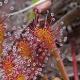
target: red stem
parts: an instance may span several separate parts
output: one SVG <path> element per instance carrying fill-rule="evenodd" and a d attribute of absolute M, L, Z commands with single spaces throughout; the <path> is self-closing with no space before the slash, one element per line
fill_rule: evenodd
<path fill-rule="evenodd" d="M 74 74 L 74 80 L 79 80 L 78 73 L 78 68 L 76 59 L 75 46 L 74 42 L 73 41 L 71 45 L 72 57 L 72 61 Z"/>

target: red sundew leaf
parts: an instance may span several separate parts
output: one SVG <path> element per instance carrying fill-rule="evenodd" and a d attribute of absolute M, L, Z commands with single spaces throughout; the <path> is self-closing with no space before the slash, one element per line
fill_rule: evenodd
<path fill-rule="evenodd" d="M 0 18 L 0 56 L 2 52 L 2 47 L 3 49 L 2 44 L 4 40 L 4 38 L 5 30 L 3 26 L 4 26 L 3 21 L 2 23 Z"/>
<path fill-rule="evenodd" d="M 35 28 L 34 35 L 38 37 L 41 41 L 45 43 L 46 46 L 50 49 L 54 48 L 53 47 L 54 39 L 54 34 L 53 36 L 52 32 L 49 32 L 51 31 L 45 28 Z"/>
<path fill-rule="evenodd" d="M 29 46 L 29 43 L 25 40 L 20 40 L 22 41 L 18 42 L 18 49 L 20 49 L 20 51 L 19 51 L 21 56 L 26 57 L 31 57 L 32 51 Z"/>
<path fill-rule="evenodd" d="M 4 40 L 5 28 L 4 30 L 3 23 L 1 23 L 0 26 L 0 43 L 1 45 Z"/>
<path fill-rule="evenodd" d="M 13 72 L 13 69 L 15 65 L 15 63 L 13 63 L 13 58 L 11 54 L 12 54 L 10 51 L 10 55 L 8 55 L 4 57 L 2 62 L 3 68 L 7 76 L 10 74 L 14 73 Z M 11 76 L 12 75 L 9 76 L 10 78 Z"/>
<path fill-rule="evenodd" d="M 5 71 L 5 73 L 9 75 L 11 72 L 12 74 L 13 67 L 14 65 L 11 60 L 9 60 L 5 59 L 3 63 L 3 67 Z"/>

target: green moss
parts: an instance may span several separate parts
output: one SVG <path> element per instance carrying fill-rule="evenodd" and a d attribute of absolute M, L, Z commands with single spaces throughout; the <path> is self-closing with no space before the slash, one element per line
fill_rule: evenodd
<path fill-rule="evenodd" d="M 32 21 L 35 17 L 35 15 L 32 9 L 28 14 L 28 20 Z M 40 0 L 32 0 L 32 4 L 33 4 L 38 1 Z"/>
<path fill-rule="evenodd" d="M 28 20 L 32 21 L 35 17 L 35 15 L 32 9 L 28 14 L 28 16 L 27 14 L 28 18 L 27 16 Z"/>
<path fill-rule="evenodd" d="M 34 3 L 40 0 L 32 0 L 32 3 Z"/>

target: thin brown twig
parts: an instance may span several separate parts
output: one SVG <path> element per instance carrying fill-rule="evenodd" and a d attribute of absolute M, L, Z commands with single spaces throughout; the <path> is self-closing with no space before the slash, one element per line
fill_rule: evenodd
<path fill-rule="evenodd" d="M 52 27 L 61 26 L 62 26 L 62 21 L 65 25 L 66 26 L 72 23 L 76 18 L 80 18 L 80 7 L 77 7 L 73 9 L 66 14 L 53 25 Z"/>

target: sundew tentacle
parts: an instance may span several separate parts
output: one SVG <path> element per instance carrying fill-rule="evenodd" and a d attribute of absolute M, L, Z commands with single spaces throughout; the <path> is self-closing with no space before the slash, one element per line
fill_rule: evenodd
<path fill-rule="evenodd" d="M 42 70 L 44 63 L 45 57 L 47 57 L 47 55 L 45 51 L 47 49 L 43 46 L 45 45 L 41 42 L 40 41 L 37 37 L 33 35 L 31 31 L 30 32 L 29 28 L 26 28 L 26 29 L 25 33 L 20 33 L 22 37 L 18 38 L 19 39 L 15 38 L 15 40 L 13 40 L 14 38 L 12 37 L 16 36 L 14 34 L 7 37 L 6 38 L 3 49 L 4 50 L 8 49 L 7 50 L 5 54 L 5 51 L 3 51 L 5 55 L 3 55 L 4 59 L 2 62 L 5 62 L 1 65 L 3 66 L 2 70 L 3 69 L 5 74 L 4 77 L 5 80 L 11 80 L 9 79 L 14 80 L 15 80 L 19 79 L 17 80 L 23 79 L 27 80 L 31 79 L 30 80 L 34 78 L 34 80 L 36 80 L 37 76 L 37 75 L 41 75 Z M 11 49 L 8 48 L 11 47 Z M 12 64 L 14 63 L 15 65 Z M 17 76 L 20 75 L 22 76 Z M 18 49 L 19 47 L 19 51 Z M 10 39 L 12 40 L 9 40 Z M 9 53 L 10 52 L 12 53 Z"/>
<path fill-rule="evenodd" d="M 45 61 L 47 62 L 49 56 L 48 53 L 49 55 L 49 50 L 51 50 L 55 45 L 54 39 L 54 35 L 52 33 L 50 29 L 50 24 L 46 25 L 48 27 L 42 26 L 44 28 L 40 28 L 36 27 L 37 23 L 37 22 L 35 19 L 32 23 L 32 25 L 29 25 L 24 28 L 23 28 L 20 26 L 15 26 L 15 28 L 14 29 L 6 30 L 6 36 L 4 41 L 4 35 L 5 33 L 3 28 L 1 27 L 0 26 L 1 31 L 0 34 L 1 32 L 0 36 L 1 34 L 0 39 L 2 44 L 3 42 L 3 50 L 2 48 L 3 55 L 1 57 L 2 61 L 1 61 L 0 65 L 3 65 L 0 67 L 3 71 L 4 69 L 4 78 L 1 80 L 36 80 L 38 75 L 42 75 L 43 74 L 42 72 L 44 67 L 46 66 Z M 32 27 L 35 26 L 36 28 Z M 29 27 L 31 26 L 31 28 Z M 47 57 L 47 61 L 46 59 Z M 47 24 L 47 21 L 46 22 Z"/>

